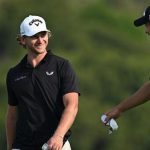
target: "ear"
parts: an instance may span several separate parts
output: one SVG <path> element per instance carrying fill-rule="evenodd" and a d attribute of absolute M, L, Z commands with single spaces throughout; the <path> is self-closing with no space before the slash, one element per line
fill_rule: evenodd
<path fill-rule="evenodd" d="M 20 42 L 22 45 L 26 45 L 25 37 L 23 36 L 21 37 L 20 38 Z"/>

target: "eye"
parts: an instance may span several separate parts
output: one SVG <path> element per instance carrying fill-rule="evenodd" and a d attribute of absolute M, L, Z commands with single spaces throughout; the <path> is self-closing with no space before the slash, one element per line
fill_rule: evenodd
<path fill-rule="evenodd" d="M 36 35 L 31 38 L 37 39 L 38 37 L 38 35 Z"/>
<path fill-rule="evenodd" d="M 30 37 L 32 39 L 37 39 L 39 37 L 38 34 L 36 34 Z"/>
<path fill-rule="evenodd" d="M 41 32 L 40 36 L 43 37 L 45 37 L 47 33 L 46 31 L 42 32 Z"/>
<path fill-rule="evenodd" d="M 30 38 L 34 39 L 38 39 L 40 36 L 40 38 L 44 38 L 46 36 L 47 32 L 45 31 L 38 33 L 30 37 Z"/>

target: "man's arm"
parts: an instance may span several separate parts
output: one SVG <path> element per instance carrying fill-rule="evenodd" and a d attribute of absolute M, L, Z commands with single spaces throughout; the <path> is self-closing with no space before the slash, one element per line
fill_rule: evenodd
<path fill-rule="evenodd" d="M 115 107 L 110 111 L 106 113 L 104 113 L 108 116 L 108 120 L 110 120 L 112 118 L 118 118 L 122 112 L 126 111 L 127 110 L 137 106 L 144 103 L 150 99 L 150 82 L 148 82 L 144 84 L 139 90 L 129 97 L 124 100 Z"/>
<path fill-rule="evenodd" d="M 17 108 L 16 106 L 12 106 L 8 105 L 7 113 L 6 118 L 6 131 L 7 145 L 7 150 L 11 150 L 12 149 L 12 145 L 15 137 L 16 124 L 17 118 Z"/>
<path fill-rule="evenodd" d="M 52 148 L 52 150 L 57 147 L 59 149 L 61 149 L 63 144 L 63 138 L 67 131 L 69 130 L 73 123 L 77 114 L 78 110 L 78 93 L 68 93 L 63 96 L 63 100 L 65 108 L 61 117 L 61 119 L 57 128 L 54 134 L 50 139 L 48 142 L 50 148 Z"/>

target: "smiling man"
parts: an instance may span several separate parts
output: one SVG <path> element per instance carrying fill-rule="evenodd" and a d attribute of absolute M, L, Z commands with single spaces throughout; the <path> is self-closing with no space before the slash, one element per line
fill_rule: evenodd
<path fill-rule="evenodd" d="M 78 101 L 79 91 L 77 83 L 77 79 L 75 73 L 72 68 L 68 60 L 53 54 L 49 51 L 47 51 L 48 41 L 51 36 L 51 32 L 47 29 L 45 21 L 42 17 L 38 16 L 34 16 L 30 15 L 23 20 L 20 26 L 20 33 L 17 39 L 19 43 L 27 50 L 27 53 L 21 61 L 14 67 L 10 69 L 7 75 L 8 106 L 6 121 L 7 145 L 7 150 L 41 150 L 42 145 L 47 142 L 49 150 L 71 150 L 70 143 L 69 145 L 68 139 L 71 133 L 70 129 L 74 121 L 78 111 Z"/>

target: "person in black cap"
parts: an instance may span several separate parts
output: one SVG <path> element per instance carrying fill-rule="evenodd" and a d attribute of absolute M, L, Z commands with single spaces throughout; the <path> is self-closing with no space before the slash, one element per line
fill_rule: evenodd
<path fill-rule="evenodd" d="M 147 34 L 150 35 L 150 6 L 148 6 L 145 10 L 142 17 L 139 18 L 134 21 L 134 25 L 137 27 L 144 25 L 145 25 L 146 28 L 145 29 Z"/>
<path fill-rule="evenodd" d="M 42 17 L 30 15 L 23 20 L 20 26 L 20 33 L 17 38 L 18 42 L 27 50 L 27 53 L 19 63 L 8 71 L 6 82 L 7 82 L 8 102 L 8 106 L 6 120 L 6 128 L 7 146 L 7 150 L 41 150 L 43 146 L 41 146 L 46 144 L 49 150 L 71 150 L 70 143 L 69 145 L 68 138 L 70 137 L 71 133 L 70 129 L 75 120 L 78 110 L 78 105 L 79 91 L 77 79 L 76 75 L 70 63 L 67 59 L 54 55 L 52 52 L 47 50 L 48 40 L 51 36 L 51 32 L 47 29 L 45 20 Z"/>
<path fill-rule="evenodd" d="M 142 25 L 147 25 L 145 24 L 150 23 L 150 6 L 148 6 L 145 10 L 142 17 L 139 18 L 134 21 L 134 25 L 137 27 L 141 26 Z"/>
<path fill-rule="evenodd" d="M 105 122 L 106 125 L 108 121 L 113 118 L 116 119 L 122 114 L 120 113 L 122 113 L 128 110 L 144 103 L 150 100 L 150 82 L 145 82 L 147 83 L 143 83 L 145 84 L 139 88 L 134 94 L 126 98 L 113 108 L 109 111 L 106 111 L 104 114 L 107 116 Z M 134 21 L 134 25 L 137 27 L 144 25 L 145 25 L 146 29 L 146 33 L 150 34 L 150 6 L 148 6 L 144 12 L 143 16 L 139 18 Z"/>

